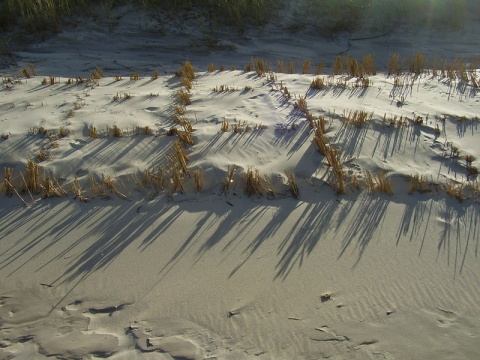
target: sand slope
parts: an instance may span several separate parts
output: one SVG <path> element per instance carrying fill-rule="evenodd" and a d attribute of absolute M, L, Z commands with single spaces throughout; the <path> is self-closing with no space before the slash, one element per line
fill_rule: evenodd
<path fill-rule="evenodd" d="M 466 56 L 476 54 L 477 39 L 467 34 L 479 24 L 467 23 L 464 30 L 437 38 L 434 33 L 393 33 L 369 40 L 351 41 L 350 56 L 376 53 L 379 70 L 368 87 L 360 87 L 354 77 L 321 75 L 327 85 L 319 91 L 309 88 L 314 75 L 244 72 L 241 65 L 250 62 L 250 55 L 262 56 L 274 64 L 279 59 L 302 61 L 322 52 L 329 60 L 325 72 L 330 73 L 334 56 L 344 48 L 348 37 L 321 41 L 308 31 L 299 37 L 267 27 L 264 34 L 249 34 L 232 45 L 206 54 L 204 47 L 186 47 L 198 34 L 157 36 L 146 28 L 138 32 L 138 18 L 124 15 L 113 33 L 106 33 L 102 24 L 91 22 L 19 52 L 19 66 L 6 70 L 0 104 L 1 113 L 0 166 L 14 169 L 14 180 L 26 205 L 14 194 L 0 197 L 0 359 L 64 358 L 169 359 L 475 359 L 479 357 L 480 304 L 479 211 L 476 176 L 468 173 L 467 155 L 479 166 L 478 89 L 472 84 L 430 73 L 401 75 L 399 84 L 382 69 L 390 51 L 420 50 L 452 60 L 451 48 Z M 179 190 L 162 191 L 140 181 L 145 171 L 166 166 L 177 136 L 166 136 L 172 126 L 178 91 L 183 89 L 180 79 L 172 75 L 188 57 L 197 71 L 185 117 L 192 124 L 194 145 L 184 146 L 190 175 L 183 174 L 184 194 Z M 314 132 L 304 114 L 294 106 L 300 96 L 305 97 L 310 113 L 326 117 L 326 139 L 339 150 L 347 185 L 345 194 L 335 195 L 332 170 L 313 142 Z M 41 176 L 51 176 L 69 195 L 44 199 L 21 192 L 21 177 L 29 158 L 37 160 Z M 243 174 L 251 168 L 268 178 L 275 191 L 248 197 Z M 368 193 L 364 184 L 367 170 L 375 175 L 380 169 L 390 178 L 395 194 Z M 409 192 L 409 177 L 420 173 L 431 182 L 428 193 Z M 348 123 L 342 115 L 361 110 L 372 113 L 372 121 L 359 127 Z M 107 75 L 97 81 L 67 84 L 67 78 L 87 77 L 97 63 Z M 27 80 L 12 76 L 32 61 L 39 74 Z M 296 174 L 300 195 L 297 200 L 288 188 L 285 170 Z M 446 193 L 447 184 L 466 187 L 463 203 Z M 202 170 L 203 191 L 194 191 L 194 170 Z M 209 62 L 239 70 L 207 72 Z M 118 193 L 102 187 L 104 176 L 113 179 Z M 227 190 L 223 182 L 234 163 L 237 169 Z M 85 200 L 70 190 L 77 180 Z M 158 80 L 149 78 L 155 67 L 161 71 Z M 114 125 L 123 131 L 119 138 L 112 135 Z M 130 80 L 132 70 L 140 72 L 139 80 Z M 91 127 L 98 129 L 98 138 L 89 137 Z M 228 121 L 228 132 L 221 131 L 222 121 Z M 41 84 L 52 75 L 56 84 Z M 354 176 L 361 182 L 361 190 L 355 189 Z M 102 40 L 87 48 L 93 38 Z M 304 46 L 316 38 L 315 47 Z M 223 84 L 231 90 L 217 91 Z M 285 85 L 292 97 L 285 96 Z"/>

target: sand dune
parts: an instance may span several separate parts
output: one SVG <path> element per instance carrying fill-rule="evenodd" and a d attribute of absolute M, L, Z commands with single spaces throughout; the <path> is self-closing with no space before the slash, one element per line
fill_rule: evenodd
<path fill-rule="evenodd" d="M 475 23 L 467 23 L 464 30 L 447 34 L 394 32 L 356 42 L 354 34 L 324 41 L 308 31 L 299 35 L 281 33 L 268 26 L 262 34 L 248 33 L 244 39 L 225 38 L 224 43 L 233 45 L 206 54 L 204 47 L 186 46 L 199 34 L 158 36 L 147 31 L 131 31 L 138 19 L 125 13 L 113 33 L 106 33 L 102 25 L 90 23 L 19 51 L 18 66 L 2 70 L 0 162 L 18 193 L 4 183 L 0 210 L 0 358 L 127 359 L 470 359 L 479 358 L 480 290 L 478 181 L 474 169 L 479 163 L 478 89 L 473 80 L 450 79 L 427 68 L 420 75 L 404 71 L 400 77 L 388 76 L 385 63 L 394 50 L 407 57 L 418 51 L 450 61 L 455 57 L 476 55 Z M 374 53 L 379 73 L 369 76 L 369 87 L 347 74 L 330 77 L 334 60 L 350 40 L 352 58 Z M 275 61 L 317 60 L 319 52 L 326 61 L 323 89 L 310 88 L 315 74 L 278 73 Z M 324 118 L 327 149 L 336 149 L 345 189 L 339 192 L 338 175 L 314 140 L 321 123 L 308 121 L 307 114 Z M 178 92 L 187 90 L 175 73 L 188 58 L 195 69 L 190 104 L 181 104 Z M 28 194 L 20 174 L 27 176 L 26 164 L 33 159 L 39 170 L 38 194 Z M 263 74 L 242 69 L 253 57 L 269 61 L 274 71 Z M 392 187 L 392 195 L 367 187 L 370 174 L 378 185 L 382 173 Z M 248 196 L 246 173 L 259 174 L 263 187 Z M 38 73 L 27 80 L 16 75 L 31 62 Z M 355 111 L 372 118 L 361 124 L 348 122 Z M 298 200 L 288 183 L 288 172 L 296 175 Z M 89 78 L 96 65 L 106 73 L 99 79 Z M 412 190 L 411 178 L 422 175 L 425 182 Z M 193 144 L 183 142 L 171 129 L 191 137 Z M 299 99 L 305 99 L 308 112 L 299 110 Z M 216 71 L 206 71 L 209 63 L 216 63 Z M 186 169 L 172 171 L 185 160 Z M 157 79 L 150 78 L 155 69 L 160 71 Z M 471 75 L 477 80 L 478 69 L 471 69 Z"/>

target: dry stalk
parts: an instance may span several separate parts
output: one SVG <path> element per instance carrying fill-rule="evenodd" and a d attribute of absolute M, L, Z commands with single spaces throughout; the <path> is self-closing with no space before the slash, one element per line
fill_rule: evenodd
<path fill-rule="evenodd" d="M 244 173 L 245 187 L 245 192 L 246 192 L 248 196 L 258 195 L 262 195 L 263 191 L 262 177 L 260 175 L 259 171 L 256 169 L 248 169 L 246 173 Z"/>
<path fill-rule="evenodd" d="M 116 187 L 113 181 L 110 176 L 106 176 L 105 174 L 102 174 L 102 179 L 107 189 L 113 192 L 118 196 L 121 198 L 126 200 L 127 198 L 127 196 L 120 192 Z"/>
<path fill-rule="evenodd" d="M 27 173 L 26 184 L 26 188 L 25 190 L 30 192 L 34 194 L 37 194 L 39 190 L 39 173 L 37 164 L 33 159 L 29 159 L 27 162 L 26 173 Z"/>
<path fill-rule="evenodd" d="M 221 123 L 221 131 L 223 132 L 227 132 L 229 128 L 229 122 L 224 119 Z"/>
<path fill-rule="evenodd" d="M 393 187 L 391 181 L 386 175 L 383 171 L 378 171 L 376 175 L 377 188 L 380 193 L 383 193 L 389 195 L 393 195 Z"/>
<path fill-rule="evenodd" d="M 306 96 L 302 96 L 300 95 L 298 99 L 295 101 L 294 106 L 296 109 L 305 114 L 308 112 L 307 102 L 306 100 Z"/>
<path fill-rule="evenodd" d="M 376 190 L 376 184 L 374 178 L 370 172 L 369 170 L 365 170 L 364 173 L 364 180 L 367 192 L 370 194 L 374 194 Z"/>
<path fill-rule="evenodd" d="M 409 193 L 417 192 L 422 193 L 428 192 L 432 191 L 430 185 L 430 183 L 426 175 L 417 175 L 419 174 L 410 176 Z"/>
<path fill-rule="evenodd" d="M 5 167 L 4 170 L 4 192 L 6 196 L 11 197 L 13 193 L 14 187 L 11 185 L 13 176 L 13 168 Z"/>
<path fill-rule="evenodd" d="M 203 188 L 203 174 L 201 170 L 195 170 L 193 174 L 194 176 L 194 187 L 196 192 L 201 192 Z"/>
<path fill-rule="evenodd" d="M 287 177 L 287 184 L 293 196 L 297 199 L 299 199 L 299 190 L 295 175 L 293 171 L 285 171 L 285 173 Z"/>
<path fill-rule="evenodd" d="M 29 206 L 28 205 L 25 201 L 20 195 L 12 184 L 5 178 L 5 181 L 8 186 L 11 187 L 11 188 L 13 191 L 19 198 L 23 203 L 25 206 Z"/>
<path fill-rule="evenodd" d="M 235 173 L 236 167 L 236 166 L 234 163 L 233 165 L 228 167 L 227 175 L 225 179 L 224 180 L 224 193 L 229 193 L 231 184 L 232 184 L 234 180 L 233 179 Z"/>

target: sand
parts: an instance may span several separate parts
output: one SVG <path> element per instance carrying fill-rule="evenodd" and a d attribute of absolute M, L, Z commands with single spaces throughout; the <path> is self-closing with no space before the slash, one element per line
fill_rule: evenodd
<path fill-rule="evenodd" d="M 13 169 L 17 185 L 29 158 L 37 160 L 41 175 L 50 176 L 69 194 L 61 198 L 21 193 L 0 197 L 0 358 L 127 359 L 475 359 L 480 356 L 479 333 L 480 326 L 479 195 L 465 187 L 462 202 L 445 192 L 448 184 L 476 186 L 476 175 L 467 176 L 466 154 L 474 157 L 472 165 L 479 166 L 478 88 L 427 73 L 401 76 L 404 86 L 395 86 L 395 77 L 386 75 L 386 63 L 391 51 L 406 57 L 418 51 L 450 61 L 478 55 L 477 22 L 466 23 L 464 29 L 439 35 L 437 31 L 393 32 L 378 37 L 356 34 L 325 40 L 308 31 L 288 34 L 271 25 L 262 32 L 252 31 L 241 37 L 222 33 L 222 47 L 211 49 L 199 44 L 199 35 L 189 28 L 185 34 L 155 34 L 148 19 L 121 7 L 120 21 L 110 33 L 103 23 L 89 20 L 40 43 L 30 45 L 17 52 L 17 63 L 0 69 L 6 80 L 1 91 L 0 111 L 0 165 Z M 192 123 L 194 145 L 184 146 L 190 176 L 184 173 L 184 190 L 161 191 L 140 182 L 144 170 L 163 167 L 177 137 L 165 135 L 172 126 L 175 102 L 182 83 L 173 74 L 189 58 L 196 73 L 185 117 Z M 369 87 L 357 86 L 355 77 L 319 75 L 329 84 L 319 91 L 309 88 L 314 74 L 298 74 L 303 59 L 326 62 L 325 74 L 330 74 L 335 56 L 346 49 L 353 58 L 375 53 L 378 71 Z M 325 116 L 328 143 L 341 150 L 340 157 L 346 177 L 346 194 L 335 194 L 332 170 L 313 142 L 314 131 L 294 103 L 303 95 L 313 116 Z M 271 61 L 276 69 L 276 60 L 297 61 L 296 74 L 273 73 L 264 76 L 242 70 L 252 55 Z M 243 174 L 251 168 L 268 177 L 275 191 L 252 196 L 245 194 Z M 367 170 L 374 175 L 382 170 L 392 182 L 393 194 L 369 193 L 363 184 Z M 373 113 L 371 122 L 361 126 L 350 125 L 341 116 L 357 110 Z M 431 182 L 428 193 L 410 192 L 410 175 L 423 175 Z M 97 81 L 68 84 L 68 78 L 88 77 L 97 64 L 106 75 Z M 299 200 L 289 190 L 285 172 L 294 171 L 299 189 Z M 31 62 L 38 74 L 28 79 L 16 75 Z M 202 171 L 203 189 L 195 191 L 193 171 Z M 227 189 L 224 184 L 227 172 L 235 164 L 235 174 Z M 114 180 L 116 192 L 101 185 L 104 177 Z M 77 181 L 83 193 L 75 195 L 70 187 Z M 123 131 L 120 137 L 111 136 L 114 125 Z M 89 137 L 91 127 L 98 129 L 99 138 Z M 228 132 L 221 131 L 221 121 L 228 121 Z M 216 72 L 206 71 L 209 63 L 216 63 Z M 355 175 L 362 185 L 359 191 L 352 181 Z M 150 79 L 154 69 L 160 70 L 158 79 Z M 139 80 L 130 80 L 130 73 L 139 72 Z M 212 91 L 224 85 L 232 91 Z M 41 82 L 54 76 L 55 84 Z M 40 162 L 38 156 L 43 149 L 46 157 Z M 284 96 L 285 85 L 292 97 Z M 244 130 L 235 134 L 233 125 Z M 67 136 L 57 135 L 61 127 Z"/>

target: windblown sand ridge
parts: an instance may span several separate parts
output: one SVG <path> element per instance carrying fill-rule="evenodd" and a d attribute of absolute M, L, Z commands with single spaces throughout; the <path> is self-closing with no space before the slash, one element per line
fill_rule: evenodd
<path fill-rule="evenodd" d="M 266 28 L 267 40 L 251 33 L 223 51 L 187 47 L 193 35 L 161 38 L 138 29 L 137 18 L 124 16 L 113 33 L 98 33 L 99 24 L 87 24 L 18 53 L 21 65 L 5 75 L 0 102 L 0 163 L 6 179 L 0 199 L 0 358 L 135 359 L 476 359 L 480 356 L 479 199 L 476 169 L 479 165 L 478 89 L 471 77 L 451 76 L 425 68 L 418 74 L 404 70 L 400 76 L 389 75 L 380 64 L 377 74 L 363 77 L 318 75 L 319 89 L 311 88 L 313 74 L 258 73 L 250 55 L 276 57 L 298 62 L 321 54 L 332 59 L 346 48 L 346 38 L 319 41 L 310 32 L 301 36 Z M 451 32 L 440 39 L 431 34 L 393 33 L 368 40 L 348 40 L 348 55 L 360 57 L 378 51 L 377 63 L 386 64 L 389 52 L 419 50 L 448 57 L 476 55 L 478 39 Z M 208 63 L 227 64 L 234 55 L 249 64 L 252 70 L 207 71 Z M 188 57 L 195 70 L 189 92 L 179 70 Z M 27 79 L 14 75 L 33 61 L 38 74 Z M 36 192 L 25 184 L 38 169 Z M 90 72 L 104 70 L 104 77 L 92 78 Z M 477 79 L 478 68 L 467 73 Z M 465 32 L 479 26 L 468 23 Z M 156 67 L 161 73 L 151 78 Z"/>

